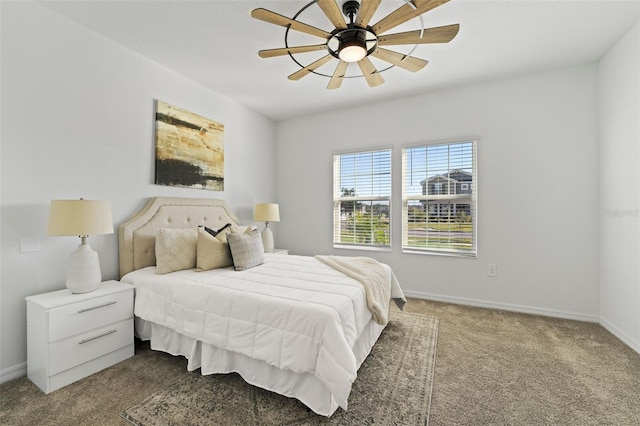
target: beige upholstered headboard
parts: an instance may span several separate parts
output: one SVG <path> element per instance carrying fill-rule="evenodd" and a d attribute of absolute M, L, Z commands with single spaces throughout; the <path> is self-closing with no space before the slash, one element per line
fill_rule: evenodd
<path fill-rule="evenodd" d="M 221 227 L 228 223 L 238 225 L 239 221 L 237 217 L 229 208 L 224 200 L 214 199 L 180 198 L 154 197 L 149 200 L 143 209 L 119 226 L 119 246 L 120 278 L 129 272 L 149 266 L 155 265 L 155 240 L 157 232 L 160 228 L 180 228 L 206 226 L 216 229 Z"/>

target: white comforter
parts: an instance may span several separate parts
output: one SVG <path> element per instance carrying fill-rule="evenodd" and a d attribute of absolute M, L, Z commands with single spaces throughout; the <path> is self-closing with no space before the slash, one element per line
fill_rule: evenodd
<path fill-rule="evenodd" d="M 373 315 L 368 309 L 362 284 L 312 257 L 277 255 L 265 255 L 265 264 L 248 270 L 237 272 L 230 268 L 201 272 L 188 270 L 162 275 L 155 274 L 155 266 L 126 274 L 121 281 L 136 285 L 135 316 L 168 327 L 180 333 L 221 348 L 246 355 L 282 369 L 312 374 L 328 387 L 339 406 L 346 410 L 348 397 L 358 369 L 352 347 Z M 390 268 L 386 264 L 392 297 L 404 299 L 402 292 Z"/>

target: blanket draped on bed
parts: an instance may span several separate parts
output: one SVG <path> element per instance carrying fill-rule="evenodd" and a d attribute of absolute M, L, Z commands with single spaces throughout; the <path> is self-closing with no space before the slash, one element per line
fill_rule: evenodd
<path fill-rule="evenodd" d="M 391 284 L 386 271 L 382 265 L 374 259 L 367 257 L 354 257 L 332 256 L 316 255 L 316 258 L 337 270 L 358 281 L 364 286 L 368 308 L 370 309 L 375 322 L 381 325 L 385 325 L 388 323 L 389 311 L 389 304 L 391 296 Z"/>

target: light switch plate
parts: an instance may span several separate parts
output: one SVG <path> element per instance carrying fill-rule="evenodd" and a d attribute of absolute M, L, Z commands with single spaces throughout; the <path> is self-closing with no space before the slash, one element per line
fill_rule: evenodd
<path fill-rule="evenodd" d="M 41 249 L 41 238 L 22 238 L 20 241 L 20 253 L 39 252 Z"/>

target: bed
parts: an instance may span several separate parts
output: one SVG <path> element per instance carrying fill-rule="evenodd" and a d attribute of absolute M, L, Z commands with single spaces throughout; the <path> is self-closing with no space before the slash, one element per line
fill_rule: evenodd
<path fill-rule="evenodd" d="M 400 308 L 406 300 L 391 268 L 366 258 L 316 257 L 260 253 L 261 263 L 243 269 L 241 264 L 219 267 L 201 267 L 211 257 L 201 244 L 204 239 L 218 238 L 227 231 L 234 262 L 240 257 L 236 241 L 250 241 L 258 232 L 240 224 L 238 219 L 222 199 L 151 198 L 142 209 L 119 227 L 119 253 L 121 281 L 135 285 L 135 332 L 139 338 L 149 341 L 152 349 L 186 357 L 189 372 L 200 368 L 203 375 L 236 372 L 248 383 L 299 400 L 319 415 L 330 416 L 340 407 L 346 410 L 351 387 L 359 368 L 386 326 L 386 318 L 380 319 L 380 306 L 383 316 L 393 298 Z M 373 306 L 370 288 L 357 276 L 327 260 L 350 263 L 351 259 L 375 262 L 378 279 L 386 282 L 382 301 Z M 167 253 L 165 245 L 177 235 L 188 235 L 188 241 L 182 240 Z M 172 266 L 167 269 L 167 262 L 179 261 L 183 257 L 192 261 L 191 267 Z"/>

